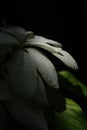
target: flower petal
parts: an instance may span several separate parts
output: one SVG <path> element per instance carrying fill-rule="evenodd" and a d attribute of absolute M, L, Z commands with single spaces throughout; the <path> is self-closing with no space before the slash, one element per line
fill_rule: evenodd
<path fill-rule="evenodd" d="M 59 52 L 60 49 L 61 51 L 61 48 L 58 48 L 54 46 L 52 46 L 46 43 L 42 42 L 29 42 L 31 41 L 25 43 L 25 47 L 39 47 L 44 49 L 52 53 L 52 52 L 55 53 Z"/>
<path fill-rule="evenodd" d="M 4 81 L 3 83 L 0 79 L 0 101 L 7 101 L 11 100 L 11 95 L 8 88 L 7 87 Z"/>
<path fill-rule="evenodd" d="M 44 105 L 49 106 L 50 105 L 48 100 L 47 97 L 45 87 L 46 87 L 41 78 L 39 74 L 38 76 L 38 87 L 37 92 L 34 99 L 35 99 L 36 102 L 41 104 Z"/>
<path fill-rule="evenodd" d="M 9 76 L 8 74 L 10 84 L 12 84 L 9 87 L 13 94 L 13 95 L 27 100 L 28 99 L 34 98 L 32 97 L 36 94 L 37 90 L 37 74 L 35 66 L 32 60 L 28 54 L 27 53 L 27 52 L 22 51 L 19 51 L 15 52 L 15 53 L 11 60 L 6 66 L 6 71 L 7 69 Z"/>
<path fill-rule="evenodd" d="M 53 40 L 48 39 L 44 37 L 35 35 L 36 36 L 32 39 L 28 39 L 29 42 L 36 42 L 47 43 L 53 46 L 61 47 L 63 46 L 59 43 Z"/>
<path fill-rule="evenodd" d="M 1 102 L 0 105 L 0 130 L 5 130 L 6 129 L 7 121 L 8 117 L 6 112 Z"/>
<path fill-rule="evenodd" d="M 4 33 L 14 37 L 15 38 L 20 42 L 23 42 L 25 38 L 26 34 L 25 31 L 26 30 L 20 27 L 15 26 L 11 26 L 7 28 L 2 31 Z"/>
<path fill-rule="evenodd" d="M 19 45 L 19 43 L 16 38 L 8 34 L 1 32 L 0 33 L 0 46 L 3 45 L 1 46 L 7 45 L 8 46 Z"/>
<path fill-rule="evenodd" d="M 0 70 L 3 66 L 3 62 L 4 64 L 5 60 L 8 60 L 6 58 L 8 57 L 11 52 L 12 54 L 13 48 L 13 47 L 6 45 L 7 46 L 3 45 L 3 47 L 1 44 L 0 49 Z"/>
<path fill-rule="evenodd" d="M 11 26 L 7 28 L 2 31 L 2 32 L 11 36 L 12 36 L 18 40 L 20 44 L 24 44 L 24 43 L 27 38 L 30 39 L 34 38 L 33 32 L 31 31 L 24 31 L 26 30 L 22 28 L 17 26 L 16 27 L 12 26 Z"/>
<path fill-rule="evenodd" d="M 31 56 L 33 61 L 35 62 L 36 67 L 39 72 L 42 79 L 43 80 L 44 80 L 47 86 L 45 86 L 46 96 L 42 96 L 45 97 L 46 97 L 46 102 L 48 101 L 48 104 L 47 105 L 51 104 L 49 105 L 54 109 L 59 112 L 59 111 L 63 111 L 65 108 L 65 97 L 60 93 L 58 88 L 59 88 L 58 82 L 58 78 L 57 73 L 53 65 L 44 54 L 43 54 L 39 51 L 35 49 L 30 49 L 29 47 L 28 52 L 29 52 Z M 44 90 L 44 85 L 42 88 L 40 83 L 41 92 L 42 91 Z M 40 92 L 40 95 L 42 95 L 44 94 Z M 38 95 L 39 99 L 41 96 Z M 47 99 L 48 97 L 48 100 Z"/>
<path fill-rule="evenodd" d="M 78 66 L 76 62 L 72 56 L 67 52 L 63 50 L 62 50 L 57 53 L 51 53 L 58 58 L 67 66 L 73 69 L 78 69 Z"/>
<path fill-rule="evenodd" d="M 33 47 L 39 47 L 44 49 L 48 51 L 61 60 L 64 64 L 73 69 L 78 69 L 77 63 L 76 62 L 72 56 L 67 52 L 62 50 L 62 45 L 52 40 L 50 40 L 40 36 L 39 38 L 39 36 L 35 36 L 35 38 L 28 40 L 28 44 L 27 42 L 26 45 L 30 45 L 31 47 L 35 46 Z"/>
<path fill-rule="evenodd" d="M 10 53 L 16 48 L 20 45 L 19 44 L 17 40 L 17 39 L 12 36 L 8 34 L 6 34 L 2 32 L 0 32 L 0 65 L 2 63 L 6 56 Z"/>
<path fill-rule="evenodd" d="M 40 74 L 43 78 L 46 84 L 50 86 L 55 88 L 59 88 L 58 83 L 58 78 L 57 73 L 54 66 L 51 62 L 44 54 L 37 50 L 33 49 L 31 49 L 29 48 L 28 50 L 33 61 L 36 67 Z"/>
<path fill-rule="evenodd" d="M 15 119 L 20 123 L 26 127 L 31 129 L 34 130 L 48 130 L 48 128 L 45 117 L 43 109 L 39 106 L 36 105 L 38 104 L 33 104 L 32 106 L 32 103 L 27 106 L 22 102 L 18 101 L 10 103 L 7 104 L 6 102 L 6 107 L 7 107 L 9 112 L 10 112 L 14 119 Z"/>

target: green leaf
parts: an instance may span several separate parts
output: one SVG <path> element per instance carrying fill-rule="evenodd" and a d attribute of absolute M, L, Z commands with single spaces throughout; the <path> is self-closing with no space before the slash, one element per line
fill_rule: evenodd
<path fill-rule="evenodd" d="M 70 99 L 66 99 L 66 110 L 64 112 L 60 113 L 55 113 L 56 119 L 56 125 L 57 123 L 56 128 L 57 126 L 56 130 L 86 130 L 87 128 L 87 118 L 84 114 L 81 109 L 74 101 Z"/>
<path fill-rule="evenodd" d="M 61 71 L 57 74 L 59 74 L 59 79 L 60 85 L 62 88 L 66 88 L 68 92 L 68 90 L 70 90 L 78 95 L 84 95 L 84 96 L 87 100 L 87 86 L 77 79 L 71 72 L 67 71 Z"/>

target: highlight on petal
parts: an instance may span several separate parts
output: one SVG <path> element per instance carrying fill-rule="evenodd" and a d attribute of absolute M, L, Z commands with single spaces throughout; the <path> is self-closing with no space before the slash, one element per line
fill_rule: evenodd
<path fill-rule="evenodd" d="M 31 31 L 27 31 L 26 33 L 26 37 L 25 40 L 29 39 L 33 39 L 34 37 L 34 33 Z"/>
<path fill-rule="evenodd" d="M 78 66 L 76 62 L 72 56 L 67 52 L 63 50 L 62 50 L 57 53 L 51 53 L 58 58 L 67 66 L 73 69 L 78 69 Z"/>
<path fill-rule="evenodd" d="M 37 100 L 37 96 L 40 101 L 39 97 L 40 98 L 41 96 L 41 100 L 46 102 L 43 102 L 45 106 L 46 105 L 50 106 L 54 109 L 59 112 L 64 110 L 65 108 L 65 97 L 60 93 L 58 87 L 59 89 L 58 78 L 57 73 L 53 65 L 49 59 L 42 53 L 36 49 L 29 49 L 31 48 L 27 49 L 32 59 L 33 60 L 36 67 L 42 80 L 38 80 L 41 82 L 42 82 L 42 83 L 43 84 L 39 83 L 38 90 L 36 98 Z M 43 81 L 45 82 L 45 87 L 44 85 Z M 44 97 L 45 100 L 44 101 L 42 97 Z"/>
<path fill-rule="evenodd" d="M 57 73 L 54 66 L 51 62 L 44 54 L 39 51 L 35 49 L 31 49 L 29 48 L 28 50 L 31 57 L 36 67 L 40 74 L 43 78 L 46 84 L 50 86 L 55 88 L 59 88 L 58 83 L 58 78 Z"/>
<path fill-rule="evenodd" d="M 62 49 L 62 45 L 55 41 L 47 39 L 43 37 L 39 36 L 36 36 L 32 39 L 27 40 L 27 41 L 25 46 L 29 46 L 30 45 L 32 47 L 39 47 L 44 49 L 48 51 L 61 60 L 64 64 L 73 69 L 78 69 L 77 63 L 76 62 L 72 56 L 67 52 L 63 50 Z"/>
<path fill-rule="evenodd" d="M 49 44 L 41 42 L 27 42 L 26 44 L 25 42 L 25 47 L 39 47 L 44 49 L 52 53 L 53 52 L 57 53 L 60 49 L 61 51 L 61 48 L 58 48 L 54 46 L 50 46 Z"/>
<path fill-rule="evenodd" d="M 60 43 L 53 40 L 48 39 L 44 37 L 35 35 L 33 39 L 26 39 L 30 42 L 36 42 L 47 43 L 53 46 L 59 47 L 63 47 L 62 46 Z"/>
<path fill-rule="evenodd" d="M 61 49 L 62 45 L 59 43 L 53 40 L 47 39 L 43 37 L 39 36 L 34 35 L 36 36 L 35 37 L 31 39 L 27 39 L 25 44 L 25 48 L 27 46 L 28 47 L 29 46 L 34 47 L 32 46 L 36 47 L 40 47 L 51 52 L 57 52 Z"/>

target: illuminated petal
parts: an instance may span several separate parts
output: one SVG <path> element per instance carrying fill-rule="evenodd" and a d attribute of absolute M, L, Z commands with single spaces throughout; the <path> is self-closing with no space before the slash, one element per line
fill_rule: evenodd
<path fill-rule="evenodd" d="M 29 52 L 31 57 L 32 57 L 32 61 L 33 60 L 38 71 L 39 72 L 42 79 L 46 84 L 45 85 L 47 86 L 43 86 L 43 82 L 41 80 L 42 84 L 42 87 L 40 82 L 40 87 L 38 86 L 41 90 L 41 92 L 39 90 L 37 93 L 39 98 L 38 99 L 43 96 L 41 96 L 42 95 L 44 95 L 43 97 L 45 98 L 43 99 L 46 99 L 46 103 L 48 101 L 47 106 L 48 105 L 50 104 L 52 108 L 53 107 L 56 111 L 61 111 L 65 109 L 65 99 L 62 95 L 58 90 L 59 90 L 58 79 L 57 73 L 53 65 L 44 54 L 39 51 L 35 49 L 28 49 Z M 46 97 L 45 95 L 45 91 L 46 91 Z M 43 101 L 42 98 L 41 100 Z M 39 91 L 40 93 L 38 93 Z M 47 97 L 48 99 L 47 101 Z M 44 89 L 45 87 L 45 90 Z"/>
<path fill-rule="evenodd" d="M 52 87 L 57 88 L 58 88 L 58 78 L 57 73 L 54 66 L 48 58 L 46 58 L 46 56 L 44 54 L 37 50 L 33 49 L 28 49 L 28 50 L 30 53 L 30 55 L 36 67 L 40 74 L 43 78 L 46 84 Z"/>
<path fill-rule="evenodd" d="M 62 45 L 59 43 L 53 40 L 48 39 L 44 37 L 35 35 L 33 39 L 28 39 L 29 42 L 38 42 L 39 44 L 39 42 L 43 43 L 47 43 L 53 46 L 61 47 Z"/>
<path fill-rule="evenodd" d="M 26 46 L 28 44 L 32 47 L 39 47 L 44 49 L 48 51 L 54 55 L 61 60 L 64 64 L 73 69 L 78 69 L 77 63 L 76 62 L 72 56 L 67 52 L 62 50 L 61 46 L 62 48 L 62 45 L 57 42 L 56 42 L 52 40 L 50 40 L 40 36 L 39 38 L 39 36 L 35 36 L 35 38 L 31 39 L 28 40 L 29 43 L 26 43 Z"/>
<path fill-rule="evenodd" d="M 61 50 L 61 48 L 58 48 L 54 46 L 52 46 L 46 43 L 40 42 L 27 42 L 26 44 L 25 42 L 25 47 L 39 47 L 44 49 L 52 53 L 52 52 L 56 53 L 60 51 L 58 50 Z"/>
<path fill-rule="evenodd" d="M 51 53 L 58 58 L 67 66 L 73 69 L 78 69 L 78 66 L 76 62 L 72 56 L 67 52 L 63 50 L 59 51 L 59 53 Z"/>
<path fill-rule="evenodd" d="M 40 47 L 51 52 L 58 52 L 61 48 L 62 45 L 59 43 L 55 41 L 49 39 L 43 38 L 45 37 L 37 36 L 35 34 L 35 37 L 31 39 L 27 39 L 26 44 L 25 42 L 25 46 L 28 46 L 26 47 L 31 46 L 32 48 L 32 46 L 36 47 Z"/>
<path fill-rule="evenodd" d="M 28 52 L 20 51 L 16 51 L 11 60 L 7 65 L 6 68 L 8 72 L 11 85 L 10 86 L 9 85 L 10 89 L 15 96 L 25 99 L 29 99 L 34 98 L 32 97 L 36 94 L 37 90 L 37 74 L 35 66 L 32 60 L 27 53 Z"/>

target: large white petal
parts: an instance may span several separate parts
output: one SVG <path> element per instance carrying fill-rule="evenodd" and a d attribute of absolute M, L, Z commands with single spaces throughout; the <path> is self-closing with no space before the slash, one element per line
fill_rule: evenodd
<path fill-rule="evenodd" d="M 27 52 L 25 52 L 21 50 L 21 51 L 14 52 L 16 53 L 14 54 L 12 59 L 6 66 L 6 68 L 8 72 L 9 81 L 11 85 L 9 86 L 11 91 L 12 91 L 13 95 L 17 96 L 18 97 L 26 99 L 30 99 L 33 98 L 34 94 L 35 95 L 37 91 L 37 74 L 36 69 L 34 63 Z"/>
<path fill-rule="evenodd" d="M 73 69 L 78 69 L 78 66 L 76 62 L 72 56 L 67 52 L 63 50 L 59 51 L 59 53 L 51 53 L 58 58 L 67 66 Z"/>
<path fill-rule="evenodd" d="M 52 86 L 50 87 L 58 88 L 59 87 L 58 84 L 58 78 L 57 73 L 54 66 L 51 62 L 49 59 L 48 61 L 48 59 L 44 54 L 37 50 L 33 49 L 28 49 L 28 50 L 30 53 L 32 59 L 37 68 L 37 69 L 43 78 L 47 85 Z"/>
<path fill-rule="evenodd" d="M 32 130 L 48 130 L 48 128 L 44 114 L 44 112 L 42 108 L 36 104 L 31 103 L 29 106 L 26 106 L 23 102 L 17 101 L 15 102 L 14 102 L 6 104 L 6 106 L 13 117 L 15 119 L 20 123 L 28 128 L 30 128 Z"/>
<path fill-rule="evenodd" d="M 53 40 L 48 39 L 44 37 L 35 35 L 33 39 L 28 39 L 29 42 L 36 42 L 47 43 L 53 46 L 61 47 L 62 45 L 60 43 Z"/>
<path fill-rule="evenodd" d="M 26 42 L 25 45 L 25 47 L 39 47 L 44 49 L 52 53 L 52 52 L 55 53 L 59 52 L 60 49 L 61 51 L 61 48 L 58 48 L 54 46 L 52 46 L 46 43 L 40 42 Z"/>
<path fill-rule="evenodd" d="M 76 62 L 72 56 L 67 52 L 62 50 L 62 45 L 52 40 L 50 40 L 40 36 L 35 36 L 35 38 L 31 39 L 28 40 L 28 43 L 25 44 L 28 45 L 29 43 L 30 46 L 39 47 L 44 49 L 48 51 L 54 55 L 62 61 L 63 63 L 71 68 L 76 69 L 78 69 L 77 63 Z"/>

